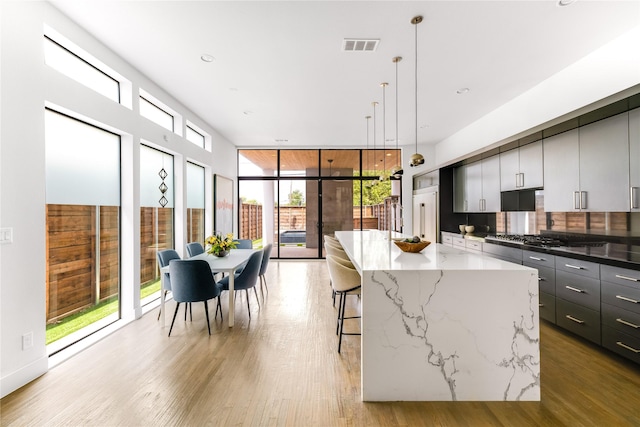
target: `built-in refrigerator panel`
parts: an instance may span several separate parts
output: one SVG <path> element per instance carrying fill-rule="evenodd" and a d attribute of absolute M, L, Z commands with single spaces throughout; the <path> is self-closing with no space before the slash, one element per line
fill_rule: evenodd
<path fill-rule="evenodd" d="M 412 228 L 414 236 L 419 236 L 420 238 L 434 243 L 439 241 L 438 186 L 435 186 L 413 191 L 413 221 Z"/>

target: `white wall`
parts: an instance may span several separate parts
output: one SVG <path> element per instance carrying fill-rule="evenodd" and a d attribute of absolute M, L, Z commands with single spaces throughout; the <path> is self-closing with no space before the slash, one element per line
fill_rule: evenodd
<path fill-rule="evenodd" d="M 0 227 L 13 227 L 13 243 L 0 245 L 0 395 L 4 396 L 47 371 L 48 365 L 45 343 L 45 207 L 44 105 L 73 114 L 122 134 L 122 206 L 121 265 L 123 319 L 131 320 L 141 316 L 138 294 L 140 247 L 139 236 L 139 145 L 141 139 L 152 142 L 155 147 L 175 155 L 176 165 L 176 249 L 182 250 L 186 233 L 186 219 L 184 213 L 184 192 L 180 187 L 185 175 L 184 164 L 189 160 L 206 167 L 208 178 L 217 173 L 234 179 L 237 175 L 236 148 L 212 128 L 132 67 L 45 2 L 23 2 L 1 1 L 0 114 Z M 133 96 L 132 109 L 115 103 L 45 66 L 43 51 L 43 35 L 45 23 L 119 73 L 131 82 Z M 150 93 L 188 120 L 212 136 L 215 155 L 139 116 L 137 112 L 137 96 L 139 87 Z M 212 230 L 212 184 L 207 182 L 208 230 Z M 22 334 L 33 332 L 33 347 L 22 351 Z"/>
<path fill-rule="evenodd" d="M 410 146 L 403 147 L 403 162 L 405 166 L 403 182 L 403 199 L 405 232 L 410 234 L 412 219 L 412 177 L 448 165 L 529 134 L 624 98 L 640 91 L 640 26 L 632 30 L 583 58 L 555 75 L 434 146 L 419 146 L 419 151 L 426 157 L 425 165 L 417 168 L 408 168 L 409 158 L 415 149 Z"/>
<path fill-rule="evenodd" d="M 474 153 L 485 151 L 489 147 L 496 146 L 511 139 L 516 135 L 534 132 L 578 115 L 583 107 L 590 106 L 587 110 L 598 108 L 602 100 L 640 84 L 640 26 L 630 31 L 590 54 L 475 122 L 437 144 L 435 164 L 440 166 L 452 163 Z"/>

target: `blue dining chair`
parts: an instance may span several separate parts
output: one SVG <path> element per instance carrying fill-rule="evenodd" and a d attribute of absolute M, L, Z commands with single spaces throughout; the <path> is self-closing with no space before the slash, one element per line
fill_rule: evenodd
<path fill-rule="evenodd" d="M 204 248 L 202 244 L 198 242 L 191 242 L 186 245 L 186 248 L 189 259 L 190 258 L 196 255 L 204 253 Z"/>
<path fill-rule="evenodd" d="M 269 262 L 272 249 L 272 244 L 270 243 L 265 245 L 263 249 L 263 256 L 258 276 L 259 276 L 261 293 L 264 299 L 263 286 L 264 282 L 264 287 L 267 291 L 268 295 L 268 290 L 265 275 Z"/>
<path fill-rule="evenodd" d="M 237 246 L 235 247 L 238 249 L 252 249 L 253 247 L 253 241 L 250 239 L 235 239 L 234 242 L 236 242 Z M 237 270 L 237 274 L 241 273 L 244 268 L 244 265 Z"/>
<path fill-rule="evenodd" d="M 165 250 L 157 251 L 157 260 L 160 267 L 165 267 L 169 265 L 170 261 L 176 259 L 180 259 L 179 254 L 173 249 L 167 249 Z M 162 298 L 166 298 L 166 293 L 172 290 L 171 285 L 170 275 L 167 273 L 165 273 L 164 282 L 164 289 L 161 296 Z M 161 308 L 158 314 L 158 320 L 160 319 L 161 313 Z M 185 317 L 186 315 L 187 307 L 185 307 Z"/>
<path fill-rule="evenodd" d="M 190 260 L 172 260 L 169 265 L 172 284 L 172 288 L 173 298 L 176 303 L 176 308 L 173 317 L 168 336 L 170 336 L 180 304 L 182 303 L 203 302 L 204 304 L 207 324 L 209 335 L 211 335 L 207 301 L 213 298 L 218 298 L 216 312 L 216 318 L 219 309 L 222 319 L 222 311 L 219 297 L 222 290 L 222 285 L 216 282 L 207 261 L 201 260 Z"/>
<path fill-rule="evenodd" d="M 237 239 L 233 240 L 237 243 L 236 249 L 252 249 L 253 247 L 253 243 L 251 239 Z"/>
<path fill-rule="evenodd" d="M 237 294 L 237 290 L 245 290 L 246 295 L 249 318 L 251 317 L 250 310 L 248 292 L 249 288 L 253 288 L 259 307 L 260 304 L 255 287 L 257 282 L 260 269 L 263 257 L 263 251 L 262 250 L 252 253 L 242 271 L 234 274 L 234 289 Z M 229 290 L 229 275 L 219 281 L 224 290 Z"/>

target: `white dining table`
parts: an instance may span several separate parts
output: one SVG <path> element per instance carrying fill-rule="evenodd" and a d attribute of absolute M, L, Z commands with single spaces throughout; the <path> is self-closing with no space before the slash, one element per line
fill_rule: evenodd
<path fill-rule="evenodd" d="M 208 262 L 213 273 L 222 272 L 229 274 L 229 306 L 228 323 L 229 327 L 234 327 L 234 282 L 236 270 L 245 264 L 251 255 L 260 249 L 232 249 L 228 255 L 224 257 L 216 257 L 205 252 L 187 259 L 190 260 L 204 260 Z M 165 273 L 169 274 L 169 266 L 161 267 L 161 295 L 164 295 L 165 283 Z M 161 327 L 165 328 L 165 298 L 161 296 Z"/>

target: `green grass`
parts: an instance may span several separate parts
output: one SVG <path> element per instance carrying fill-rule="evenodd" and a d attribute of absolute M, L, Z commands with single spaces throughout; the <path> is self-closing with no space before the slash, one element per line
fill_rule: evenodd
<path fill-rule="evenodd" d="M 143 285 L 140 291 L 141 296 L 141 300 L 148 296 L 160 290 L 160 279 L 155 280 L 157 281 L 147 283 Z"/>
<path fill-rule="evenodd" d="M 118 297 L 115 296 L 96 305 L 64 318 L 54 324 L 48 324 L 46 328 L 46 344 L 52 343 L 97 321 L 114 313 L 118 312 L 119 304 Z M 160 279 L 144 285 L 141 289 L 141 299 L 146 297 L 160 290 Z"/>

